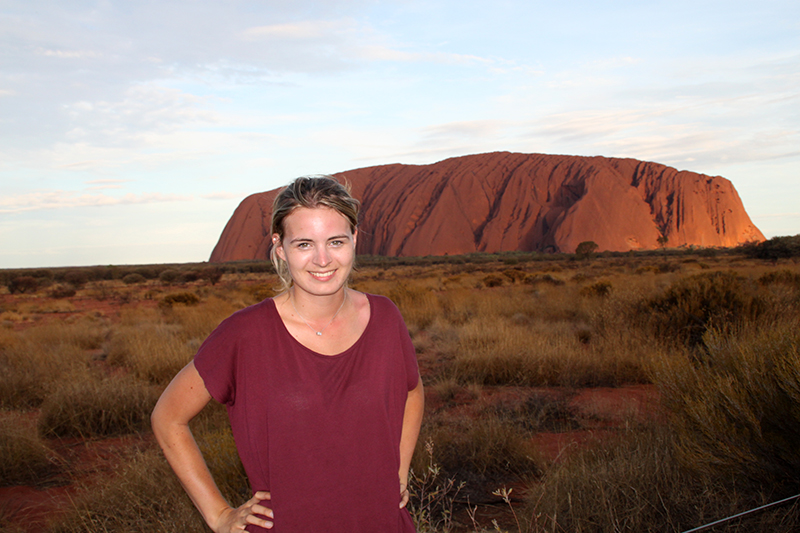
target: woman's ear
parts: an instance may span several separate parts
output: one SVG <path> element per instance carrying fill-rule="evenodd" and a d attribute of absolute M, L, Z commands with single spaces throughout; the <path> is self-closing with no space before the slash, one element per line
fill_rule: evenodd
<path fill-rule="evenodd" d="M 281 260 L 286 261 L 285 254 L 282 244 L 282 241 L 279 235 L 276 233 L 272 235 L 272 244 L 275 252 Z"/>
<path fill-rule="evenodd" d="M 357 243 L 358 230 L 356 227 L 353 231 L 353 238 L 354 248 Z"/>

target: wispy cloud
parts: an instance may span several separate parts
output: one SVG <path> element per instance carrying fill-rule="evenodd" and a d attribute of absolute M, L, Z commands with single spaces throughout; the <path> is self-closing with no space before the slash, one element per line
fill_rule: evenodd
<path fill-rule="evenodd" d="M 86 181 L 85 184 L 90 185 L 100 186 L 105 185 L 117 185 L 129 182 L 132 180 L 122 179 L 100 179 L 98 180 L 94 180 Z"/>
<path fill-rule="evenodd" d="M 67 50 L 59 49 L 55 50 L 51 49 L 38 48 L 35 54 L 49 57 L 53 57 L 63 59 L 91 59 L 101 57 L 102 54 L 95 51 L 77 50 Z"/>
<path fill-rule="evenodd" d="M 255 42 L 282 42 L 282 46 L 287 46 L 286 40 L 291 44 L 292 53 L 303 52 L 314 53 L 334 58 L 338 61 L 350 62 L 358 60 L 370 62 L 421 62 L 470 65 L 478 64 L 493 65 L 498 61 L 476 55 L 430 51 L 420 51 L 408 50 L 408 45 L 387 43 L 387 38 L 368 26 L 360 25 L 350 18 L 338 20 L 310 20 L 291 23 L 252 27 L 242 31 L 240 35 L 243 40 Z"/>
<path fill-rule="evenodd" d="M 250 193 L 241 193 L 233 192 L 221 191 L 212 193 L 199 195 L 202 198 L 208 200 L 221 200 L 242 199 Z"/>
<path fill-rule="evenodd" d="M 120 196 L 113 196 L 105 194 L 93 194 L 85 192 L 54 190 L 47 190 L 7 196 L 0 198 L 0 214 L 9 214 L 29 211 L 63 209 L 83 207 L 102 207 L 120 205 L 191 201 L 192 196 L 184 196 L 172 194 L 154 193 L 143 193 L 138 195 L 131 193 Z"/>
<path fill-rule="evenodd" d="M 352 30 L 354 26 L 353 20 L 308 20 L 297 22 L 266 25 L 247 28 L 240 33 L 241 39 L 249 41 L 258 41 L 278 39 L 326 41 L 331 36 Z"/>

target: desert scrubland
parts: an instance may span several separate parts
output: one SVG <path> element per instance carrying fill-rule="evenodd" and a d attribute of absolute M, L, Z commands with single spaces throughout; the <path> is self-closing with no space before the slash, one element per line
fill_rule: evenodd
<path fill-rule="evenodd" d="M 390 296 L 401 309 L 415 344 L 426 389 L 426 414 L 414 464 L 411 510 L 421 532 L 523 531 L 528 532 L 681 531 L 800 493 L 800 267 L 794 258 L 759 259 L 751 250 L 674 250 L 577 256 L 516 253 L 396 259 L 363 256 L 350 284 L 354 289 Z M 218 322 L 236 310 L 272 295 L 275 277 L 266 263 L 243 262 L 214 265 L 165 265 L 0 271 L 0 458 L 0 527 L 5 531 L 99 532 L 207 530 L 156 447 L 149 429 L 149 414 L 160 392 Z M 222 408 L 213 404 L 193 422 L 198 441 L 221 488 L 233 503 L 245 500 L 248 488 Z M 718 525 L 713 531 L 798 531 L 800 507 L 795 500 Z"/>

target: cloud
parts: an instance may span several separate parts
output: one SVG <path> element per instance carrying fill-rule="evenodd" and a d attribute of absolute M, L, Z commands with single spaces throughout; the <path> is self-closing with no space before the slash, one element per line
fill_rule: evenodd
<path fill-rule="evenodd" d="M 90 51 L 68 50 L 56 50 L 39 48 L 34 52 L 38 55 L 63 59 L 92 59 L 102 57 L 101 53 L 89 50 Z"/>
<path fill-rule="evenodd" d="M 247 195 L 245 194 L 233 192 L 221 191 L 212 193 L 199 195 L 202 198 L 208 200 L 221 200 L 242 199 Z"/>
<path fill-rule="evenodd" d="M 179 202 L 192 200 L 192 196 L 183 196 L 171 194 L 153 193 L 143 193 L 138 195 L 131 193 L 120 196 L 112 196 L 104 194 L 92 194 L 84 192 L 56 190 L 47 190 L 7 196 L 0 198 L 0 214 L 8 214 L 41 210 L 64 209 L 82 207 L 101 207 L 121 205 L 159 203 L 164 202 Z"/>
<path fill-rule="evenodd" d="M 475 120 L 471 121 L 461 121 L 431 126 L 423 129 L 421 133 L 427 140 L 438 139 L 445 139 L 454 137 L 465 138 L 490 138 L 497 135 L 499 131 L 509 126 L 512 122 L 500 120 Z"/>
<path fill-rule="evenodd" d="M 498 61 L 474 55 L 453 53 L 403 50 L 409 46 L 399 44 L 391 45 L 386 42 L 387 38 L 369 26 L 357 24 L 355 20 L 349 19 L 337 20 L 312 20 L 247 28 L 241 34 L 241 40 L 253 42 L 267 42 L 284 47 L 285 53 L 299 55 L 316 55 L 328 58 L 334 58 L 337 63 L 351 65 L 357 61 L 376 62 L 392 62 L 417 63 L 422 62 L 444 64 L 471 65 L 478 64 L 493 65 Z"/>
<path fill-rule="evenodd" d="M 86 180 L 85 184 L 90 185 L 99 185 L 97 186 L 106 185 L 117 185 L 131 181 L 126 179 L 100 179 L 87 181 Z"/>
<path fill-rule="evenodd" d="M 126 91 L 118 101 L 100 101 L 94 102 L 80 101 L 64 106 L 73 121 L 82 126 L 71 131 L 69 137 L 74 140 L 99 134 L 108 139 L 112 139 L 117 136 L 137 135 L 140 131 L 172 131 L 188 127 L 216 124 L 220 121 L 220 116 L 206 107 L 207 99 L 178 89 L 164 87 L 153 84 L 145 84 L 132 87 Z"/>
<path fill-rule="evenodd" d="M 297 22 L 267 25 L 247 28 L 241 32 L 241 39 L 248 41 L 258 41 L 279 39 L 300 40 L 324 40 L 352 29 L 353 22 L 342 20 L 308 20 Z"/>
<path fill-rule="evenodd" d="M 86 189 L 92 191 L 96 190 L 119 189 L 123 189 L 123 184 L 130 182 L 132 180 L 118 179 L 103 179 L 101 180 L 93 180 L 85 182 L 86 185 L 92 185 Z"/>

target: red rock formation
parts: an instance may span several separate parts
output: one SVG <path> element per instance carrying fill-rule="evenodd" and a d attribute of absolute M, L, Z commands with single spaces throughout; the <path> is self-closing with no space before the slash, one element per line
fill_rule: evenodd
<path fill-rule="evenodd" d="M 581 241 L 595 241 L 599 250 L 621 251 L 658 248 L 661 235 L 668 239 L 667 246 L 731 247 L 749 241 L 764 241 L 762 233 L 751 222 L 733 185 L 725 178 L 707 176 L 639 160 L 499 152 L 459 157 L 428 165 L 386 165 L 343 172 L 336 175 L 347 180 L 363 205 L 358 244 L 358 253 L 393 256 L 416 256 L 523 250 L 573 252 Z M 276 190 L 248 196 L 238 207 L 225 228 L 210 258 L 211 262 L 268 258 L 271 203 Z"/>

